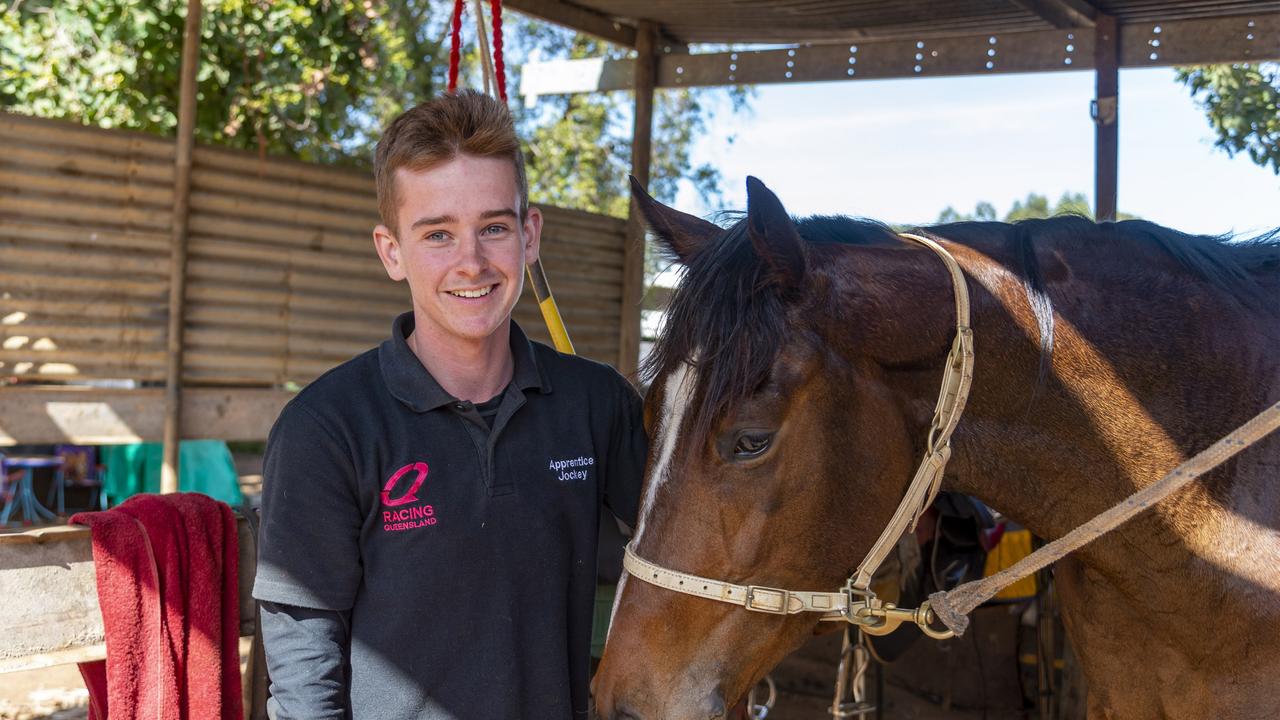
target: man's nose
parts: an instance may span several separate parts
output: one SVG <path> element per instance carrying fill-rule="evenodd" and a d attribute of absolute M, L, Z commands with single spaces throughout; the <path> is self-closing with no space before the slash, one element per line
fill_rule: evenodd
<path fill-rule="evenodd" d="M 473 236 L 464 239 L 460 245 L 459 269 L 470 274 L 475 274 L 482 271 L 488 267 L 488 262 L 485 245 L 479 236 Z"/>

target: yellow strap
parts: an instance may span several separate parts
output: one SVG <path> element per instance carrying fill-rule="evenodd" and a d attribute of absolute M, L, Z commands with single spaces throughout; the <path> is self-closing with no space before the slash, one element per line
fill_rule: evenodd
<path fill-rule="evenodd" d="M 552 293 L 540 260 L 527 265 L 527 273 L 531 288 L 537 301 L 549 333 L 557 350 L 567 354 L 576 354 Z"/>
<path fill-rule="evenodd" d="M 568 354 L 576 354 L 574 348 L 560 314 L 554 296 L 549 296 L 539 302 L 539 307 L 555 347 L 560 352 Z"/>

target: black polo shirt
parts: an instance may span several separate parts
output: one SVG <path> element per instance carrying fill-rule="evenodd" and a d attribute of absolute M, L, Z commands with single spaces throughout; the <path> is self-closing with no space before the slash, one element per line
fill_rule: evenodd
<path fill-rule="evenodd" d="M 534 343 L 512 322 L 513 378 L 501 396 L 491 429 L 473 405 L 450 397 L 424 368 L 405 341 L 413 326 L 412 312 L 395 320 L 391 340 L 316 379 L 282 410 L 267 442 L 259 563 L 253 595 L 260 600 L 310 608 L 351 611 L 350 698 L 353 718 L 569 718 L 587 715 L 591 631 L 596 574 L 597 531 L 601 504 L 634 526 L 646 449 L 639 396 L 613 368 Z"/>

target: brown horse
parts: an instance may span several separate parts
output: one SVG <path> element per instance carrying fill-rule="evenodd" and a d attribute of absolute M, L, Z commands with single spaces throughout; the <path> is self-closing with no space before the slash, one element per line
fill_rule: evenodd
<path fill-rule="evenodd" d="M 685 267 L 650 365 L 652 383 L 644 412 L 652 443 L 635 547 L 637 555 L 665 567 L 723 581 L 800 590 L 836 591 L 894 513 L 923 449 L 956 319 L 950 279 L 938 256 L 877 223 L 836 217 L 790 218 L 777 198 L 757 180 L 748 179 L 748 213 L 728 230 L 660 205 L 637 186 L 637 199 L 652 231 Z M 944 487 L 976 496 L 1046 538 L 1058 537 L 1162 475 L 1277 399 L 1280 384 L 1280 234 L 1245 242 L 1185 235 L 1147 222 L 1096 223 L 1076 216 L 1016 223 L 958 223 L 924 229 L 960 262 L 973 303 L 976 368 L 967 410 L 956 433 Z M 1088 679 L 1091 718 L 1276 718 L 1280 711 L 1280 438 L 1272 436 L 1156 507 L 1057 564 L 1056 575 L 1069 635 Z M 815 632 L 816 614 L 772 615 L 674 592 L 629 577 L 620 588 L 605 654 L 593 685 L 599 717 L 662 720 L 722 718 L 756 681 Z"/>

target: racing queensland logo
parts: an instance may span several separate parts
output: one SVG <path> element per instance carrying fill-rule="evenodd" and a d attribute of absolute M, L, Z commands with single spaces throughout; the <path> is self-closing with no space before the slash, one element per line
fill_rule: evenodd
<path fill-rule="evenodd" d="M 393 473 L 386 482 L 381 492 L 383 531 L 397 532 L 437 525 L 437 519 L 432 505 L 422 503 L 419 497 L 428 474 L 428 465 L 424 461 L 405 465 Z"/>

